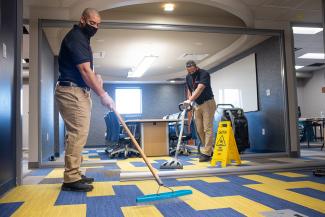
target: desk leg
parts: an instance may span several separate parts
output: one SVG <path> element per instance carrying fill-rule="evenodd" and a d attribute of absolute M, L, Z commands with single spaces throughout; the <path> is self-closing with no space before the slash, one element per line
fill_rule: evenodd
<path fill-rule="evenodd" d="M 307 148 L 309 148 L 310 147 L 309 134 L 307 129 L 306 132 L 307 144 Z"/>

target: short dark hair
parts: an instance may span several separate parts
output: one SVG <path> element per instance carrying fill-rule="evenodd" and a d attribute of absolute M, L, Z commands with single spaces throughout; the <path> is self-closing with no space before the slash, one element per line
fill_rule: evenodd
<path fill-rule="evenodd" d="M 194 66 L 196 66 L 196 63 L 192 60 L 190 60 L 186 62 L 186 67 L 188 68 Z"/>

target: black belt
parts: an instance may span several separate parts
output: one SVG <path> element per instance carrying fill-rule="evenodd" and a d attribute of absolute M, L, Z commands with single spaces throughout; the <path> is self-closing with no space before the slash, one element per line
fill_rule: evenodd
<path fill-rule="evenodd" d="M 213 100 L 215 98 L 213 97 L 208 99 L 207 99 L 202 102 L 201 104 L 198 103 L 196 104 L 201 105 L 210 100 Z"/>
<path fill-rule="evenodd" d="M 74 87 L 78 87 L 86 91 L 90 91 L 90 88 L 85 86 L 81 86 L 73 82 L 67 81 L 58 81 L 57 84 L 59 86 L 65 86 Z"/>

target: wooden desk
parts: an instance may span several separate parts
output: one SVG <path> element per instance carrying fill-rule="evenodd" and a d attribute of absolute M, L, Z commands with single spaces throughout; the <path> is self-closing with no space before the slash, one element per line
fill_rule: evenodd
<path fill-rule="evenodd" d="M 175 119 L 137 119 L 135 120 L 127 120 L 126 123 L 139 123 L 141 127 L 141 145 L 144 152 L 147 156 L 168 156 L 169 154 L 169 134 L 168 123 L 171 122 L 177 122 L 181 120 Z"/>

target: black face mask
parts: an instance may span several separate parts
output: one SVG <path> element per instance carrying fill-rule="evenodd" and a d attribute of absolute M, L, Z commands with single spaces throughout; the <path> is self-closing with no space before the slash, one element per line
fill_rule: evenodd
<path fill-rule="evenodd" d="M 83 28 L 82 27 L 84 33 L 88 36 L 91 37 L 95 35 L 97 31 L 97 28 L 96 28 L 92 26 L 87 23 L 86 24 Z"/>

